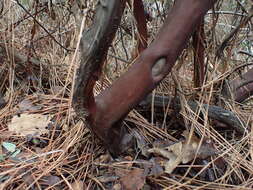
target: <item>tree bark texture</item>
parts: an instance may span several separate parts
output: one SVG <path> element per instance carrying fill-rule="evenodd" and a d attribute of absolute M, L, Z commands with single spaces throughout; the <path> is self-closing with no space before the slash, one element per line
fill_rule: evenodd
<path fill-rule="evenodd" d="M 99 1 L 96 8 L 96 13 L 93 24 L 88 30 L 83 31 L 82 38 L 80 43 L 81 55 L 81 62 L 79 66 L 75 83 L 73 98 L 73 106 L 77 114 L 86 124 L 102 141 L 107 142 L 103 134 L 98 131 L 103 130 L 103 126 L 98 127 L 93 124 L 93 119 L 99 110 L 97 110 L 94 96 L 93 91 L 94 86 L 96 82 L 100 77 L 104 61 L 105 61 L 108 49 L 115 35 L 121 20 L 126 1 L 124 0 L 107 0 L 103 1 Z"/>

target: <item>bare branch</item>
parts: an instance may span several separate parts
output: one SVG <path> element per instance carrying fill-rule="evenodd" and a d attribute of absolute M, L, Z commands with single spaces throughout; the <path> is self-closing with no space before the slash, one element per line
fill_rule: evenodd
<path fill-rule="evenodd" d="M 199 109 L 203 110 L 207 112 L 210 119 L 213 119 L 226 124 L 234 129 L 238 132 L 242 134 L 246 131 L 246 130 L 243 125 L 243 124 L 233 112 L 224 109 L 218 106 L 205 104 L 199 105 L 198 102 L 193 101 L 189 101 L 187 102 L 192 111 L 196 113 Z M 154 105 L 157 107 L 161 107 L 168 106 L 173 109 L 181 109 L 180 100 L 178 97 L 163 96 L 157 95 L 154 98 Z M 151 106 L 152 100 L 152 96 L 150 95 L 139 104 L 142 106 Z"/>

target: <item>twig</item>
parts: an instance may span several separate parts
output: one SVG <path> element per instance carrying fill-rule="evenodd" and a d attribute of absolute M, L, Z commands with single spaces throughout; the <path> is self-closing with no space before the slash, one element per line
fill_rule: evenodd
<path fill-rule="evenodd" d="M 245 17 L 248 15 L 240 13 L 229 11 L 208 11 L 207 15 L 208 14 L 224 14 L 233 15 Z"/>
<path fill-rule="evenodd" d="M 49 36 L 49 37 L 53 39 L 53 41 L 54 41 L 61 47 L 65 50 L 69 52 L 69 51 L 73 51 L 71 50 L 70 50 L 65 47 L 59 42 L 54 38 L 56 37 L 53 37 L 50 33 L 37 19 L 18 1 L 20 0 L 16 0 L 17 4 L 31 17 L 35 20 L 33 21 L 36 22 Z"/>
<path fill-rule="evenodd" d="M 250 14 L 246 17 L 242 19 L 241 23 L 228 34 L 225 38 L 221 44 L 218 48 L 216 54 L 219 58 L 222 57 L 223 53 L 224 50 L 229 43 L 231 39 L 235 37 L 238 33 L 241 28 L 249 22 L 253 15 L 252 11 L 250 11 Z M 252 10 L 253 8 L 253 7 L 251 8 Z"/>
<path fill-rule="evenodd" d="M 253 57 L 253 54 L 249 52 L 243 50 L 239 50 L 241 51 L 238 51 L 238 53 L 247 55 L 248 56 Z"/>

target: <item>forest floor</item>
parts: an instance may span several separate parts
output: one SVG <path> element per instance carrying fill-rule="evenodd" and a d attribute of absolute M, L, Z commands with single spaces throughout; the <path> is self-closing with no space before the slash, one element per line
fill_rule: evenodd
<path fill-rule="evenodd" d="M 223 59 L 216 59 L 215 55 L 217 46 L 231 30 L 232 26 L 240 23 L 240 16 L 233 14 L 231 16 L 220 14 L 215 27 L 212 14 L 208 14 L 206 21 L 207 46 L 206 51 L 207 79 L 202 89 L 193 89 L 193 55 L 190 43 L 178 60 L 177 66 L 178 70 L 173 71 L 173 76 L 169 75 L 151 95 L 130 112 L 123 122 L 123 126 L 127 132 L 123 154 L 117 157 L 113 157 L 77 116 L 72 107 L 73 86 L 77 67 L 80 60 L 79 54 L 75 50 L 80 37 L 73 16 L 68 14 L 67 9 L 55 5 L 52 10 L 42 6 L 35 7 L 44 14 L 35 14 L 33 10 L 29 10 L 43 26 L 43 28 L 21 7 L 10 1 L 4 1 L 5 5 L 1 14 L 0 55 L 0 189 L 31 189 L 35 190 L 46 189 L 71 189 L 75 190 L 88 189 L 136 190 L 171 189 L 253 189 L 253 132 L 252 97 L 240 103 L 222 97 L 221 92 L 224 81 L 232 79 L 247 71 L 251 66 L 243 67 L 234 73 L 234 68 L 244 64 L 253 62 L 252 57 L 237 52 L 246 49 L 252 51 L 252 32 L 249 25 L 243 27 L 233 41 L 233 43 Z M 134 50 L 136 43 L 134 37 L 123 30 L 118 33 L 113 45 L 109 52 L 106 65 L 103 72 L 103 76 L 98 82 L 95 90 L 96 94 L 108 86 L 125 71 L 133 62 L 131 54 Z M 208 107 L 216 106 L 233 114 L 238 122 L 241 130 L 211 117 Z M 157 17 L 148 23 L 150 40 L 151 42 L 163 21 L 162 17 Z M 121 28 L 129 27 L 131 32 L 134 22 L 126 12 Z M 233 6 L 229 8 L 223 4 L 219 9 L 232 12 L 237 10 Z M 197 108 L 193 111 L 191 103 L 197 103 Z"/>

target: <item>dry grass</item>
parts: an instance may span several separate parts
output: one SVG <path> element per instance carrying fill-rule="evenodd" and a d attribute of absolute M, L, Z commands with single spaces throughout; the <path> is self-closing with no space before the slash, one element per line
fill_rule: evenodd
<path fill-rule="evenodd" d="M 119 158 L 114 161 L 109 154 L 76 116 L 71 106 L 71 98 L 74 72 L 78 64 L 79 57 L 74 52 L 79 37 L 74 18 L 70 15 L 65 6 L 55 5 L 52 12 L 43 10 L 43 14 L 39 14 L 35 17 L 52 35 L 49 35 L 30 18 L 26 19 L 27 15 L 15 2 L 5 0 L 3 12 L 0 17 L 1 23 L 0 46 L 10 50 L 6 53 L 0 52 L 0 91 L 7 103 L 0 111 L 0 142 L 9 142 L 14 144 L 22 151 L 16 158 L 7 158 L 0 162 L 0 189 L 78 189 L 77 185 L 82 189 L 111 189 L 119 184 L 120 173 L 125 173 L 134 168 L 138 168 L 146 161 L 150 160 L 142 156 L 139 148 L 132 148 Z M 248 99 L 247 104 L 239 105 L 228 100 L 223 103 L 216 102 L 220 95 L 221 80 L 234 78 L 238 73 L 230 72 L 239 65 L 252 62 L 252 58 L 237 52 L 241 50 L 252 51 L 252 43 L 250 34 L 252 39 L 252 25 L 246 25 L 234 39 L 227 50 L 223 59 L 215 59 L 216 47 L 221 43 L 227 33 L 240 22 L 241 17 L 232 13 L 241 10 L 237 6 L 236 1 L 223 3 L 217 11 L 229 11 L 231 14 L 218 14 L 217 24 L 214 20 L 215 16 L 209 13 L 206 19 L 207 45 L 206 53 L 208 64 L 208 79 L 198 95 L 200 104 L 206 104 L 219 105 L 236 113 L 249 131 L 242 136 L 228 128 L 214 129 L 215 124 L 208 119 L 208 115 L 204 113 L 202 121 L 199 121 L 199 113 L 193 113 L 186 103 L 197 92 L 192 87 L 193 62 L 192 49 L 190 45 L 179 59 L 178 64 L 185 63 L 175 72 L 178 81 L 173 81 L 171 76 L 167 77 L 161 85 L 156 89 L 156 93 L 175 95 L 175 87 L 180 88 L 184 93 L 179 94 L 184 107 L 179 113 L 165 107 L 162 111 L 155 108 L 144 112 L 135 109 L 129 114 L 124 123 L 128 130 L 136 132 L 151 145 L 154 141 L 161 140 L 177 141 L 185 128 L 196 133 L 202 139 L 208 137 L 218 152 L 215 156 L 205 159 L 205 163 L 200 166 L 194 162 L 185 164 L 180 164 L 175 172 L 171 174 L 164 173 L 156 177 L 149 175 L 146 179 L 147 186 L 154 189 L 253 189 L 253 162 L 252 101 Z M 109 53 L 107 64 L 104 74 L 96 88 L 96 94 L 107 86 L 123 72 L 127 69 L 131 62 L 131 55 L 136 43 L 133 32 L 131 36 L 119 32 Z M 14 115 L 24 113 L 35 113 L 52 116 L 52 124 L 47 135 L 28 137 L 8 131 L 8 125 Z M 150 36 L 154 36 L 161 23 L 161 19 L 158 17 L 149 24 Z M 31 102 L 34 109 L 22 110 L 17 106 L 24 100 Z M 134 27 L 134 22 L 128 10 L 124 18 L 125 22 Z M 70 51 L 66 51 L 55 42 L 52 38 L 56 40 Z M 20 55 L 24 61 L 17 59 L 16 54 Z M 245 67 L 241 71 L 246 71 L 249 67 Z M 214 176 L 212 181 L 208 175 Z M 120 61 L 114 57 L 121 57 Z M 0 148 L 0 155 L 4 148 Z M 87 26 L 90 22 L 88 17 Z M 34 12 L 32 8 L 29 12 Z"/>

